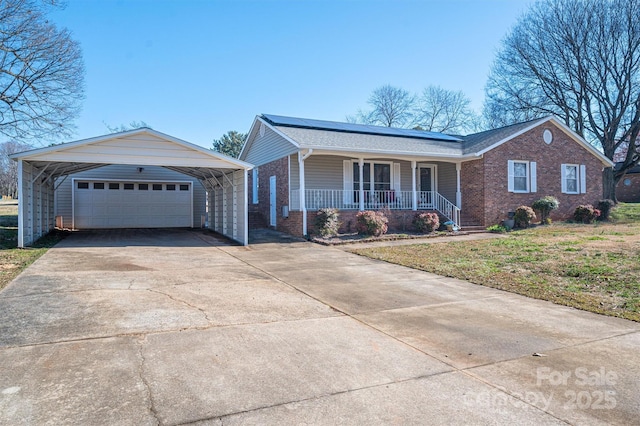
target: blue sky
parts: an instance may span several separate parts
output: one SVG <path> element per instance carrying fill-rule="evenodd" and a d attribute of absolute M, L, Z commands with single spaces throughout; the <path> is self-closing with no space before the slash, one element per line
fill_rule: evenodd
<path fill-rule="evenodd" d="M 109 133 L 105 125 L 116 126 L 142 120 L 157 130 L 206 147 L 229 130 L 247 132 L 256 114 L 267 113 L 339 121 L 360 109 L 366 109 L 366 102 L 373 89 L 387 83 L 416 93 L 430 85 L 439 85 L 450 90 L 461 90 L 472 99 L 474 109 L 481 109 L 487 75 L 500 42 L 530 2 L 522 0 L 426 0 L 422 1 L 388 0 L 310 0 L 288 1 L 273 0 L 181 1 L 158 0 L 116 1 L 68 0 L 67 8 L 50 15 L 53 22 L 69 29 L 82 46 L 86 69 L 86 96 L 73 140 Z"/>

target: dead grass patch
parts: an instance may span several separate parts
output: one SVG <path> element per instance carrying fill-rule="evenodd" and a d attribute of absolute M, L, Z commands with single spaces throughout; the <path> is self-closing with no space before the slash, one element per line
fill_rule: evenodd
<path fill-rule="evenodd" d="M 28 266 L 64 237 L 62 232 L 53 232 L 37 241 L 32 247 L 21 249 L 17 248 L 17 201 L 11 200 L 9 201 L 0 201 L 0 290 L 3 288 Z"/>
<path fill-rule="evenodd" d="M 640 222 L 624 223 L 599 223 L 592 225 L 570 224 L 557 224 L 513 232 L 504 238 L 484 240 L 362 249 L 353 250 L 358 254 L 446 276 L 467 280 L 471 282 L 593 312 L 640 321 Z"/>

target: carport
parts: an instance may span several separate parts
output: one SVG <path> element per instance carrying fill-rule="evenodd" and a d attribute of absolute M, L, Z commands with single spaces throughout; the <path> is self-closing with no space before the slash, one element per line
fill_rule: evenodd
<path fill-rule="evenodd" d="M 206 190 L 208 227 L 244 245 L 248 245 L 247 172 L 254 166 L 241 161 L 148 128 L 140 129 L 107 135 L 14 154 L 9 157 L 18 162 L 18 190 L 19 202 L 18 225 L 18 247 L 26 247 L 56 227 L 56 198 L 61 185 L 73 183 L 73 193 L 75 197 L 77 188 L 87 189 L 82 198 L 85 207 L 96 200 L 89 195 L 92 188 L 103 188 L 106 183 L 86 180 L 76 182 L 73 175 L 111 165 L 125 165 L 142 172 L 145 166 L 161 167 L 196 179 Z M 193 211 L 193 189 L 188 181 L 175 180 L 168 183 L 142 183 L 131 179 L 131 175 L 124 174 L 108 180 L 106 189 L 115 189 L 123 191 L 104 191 L 100 194 L 111 196 L 101 198 L 105 205 L 109 204 L 111 209 L 103 208 L 100 213 L 113 215 L 116 220 L 91 221 L 90 214 L 97 209 L 85 209 L 84 223 L 90 224 L 101 223 L 101 228 L 126 227 L 136 222 L 138 228 L 155 227 L 193 227 L 202 225 L 185 215 Z M 126 208 L 144 203 L 143 195 L 154 197 L 147 207 L 155 214 L 154 221 L 145 222 L 138 217 L 138 221 L 124 220 L 131 210 Z M 71 228 L 79 229 L 75 220 L 71 220 Z M 181 206 L 182 202 L 190 204 L 191 208 Z M 77 208 L 72 200 L 74 217 Z M 168 215 L 164 221 L 162 215 Z"/>

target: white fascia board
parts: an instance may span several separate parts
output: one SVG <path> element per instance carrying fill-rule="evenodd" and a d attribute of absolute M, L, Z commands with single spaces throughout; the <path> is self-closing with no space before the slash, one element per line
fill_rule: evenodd
<path fill-rule="evenodd" d="M 608 167 L 613 167 L 614 163 L 592 146 L 576 133 L 554 116 L 548 116 L 533 123 L 529 126 L 519 131 L 514 133 L 484 149 L 475 153 L 476 156 L 481 156 L 487 152 L 494 149 L 510 140 L 527 132 L 547 122 L 551 121 L 566 134 L 594 155 Z"/>
<path fill-rule="evenodd" d="M 263 123 L 273 131 L 280 136 L 292 144 L 297 148 L 300 148 L 300 144 L 296 141 L 279 130 L 265 120 L 264 121 L 261 117 L 257 117 L 258 120 L 262 123 Z"/>
<path fill-rule="evenodd" d="M 517 132 L 516 132 L 484 149 L 475 153 L 478 156 L 482 155 L 491 150 L 496 148 L 514 138 L 523 134 L 548 121 L 553 117 L 549 116 L 533 123 L 529 126 Z"/>
<path fill-rule="evenodd" d="M 175 143 L 194 150 L 211 157 L 230 163 L 240 169 L 249 169 L 253 168 L 253 165 L 218 152 L 210 150 L 195 144 L 183 140 L 157 131 L 150 129 L 146 129 L 147 132 L 158 137 Z"/>
<path fill-rule="evenodd" d="M 289 137 L 264 120 L 260 116 L 256 116 L 254 121 L 248 134 L 248 137 L 238 158 L 243 158 L 246 154 L 248 147 L 256 142 L 252 139 L 252 135 L 258 123 L 262 124 L 268 127 L 278 135 L 286 140 L 290 143 L 296 148 L 299 149 L 300 146 L 299 143 Z M 251 167 L 253 168 L 253 164 Z"/>
<path fill-rule="evenodd" d="M 559 120 L 553 116 L 548 119 L 554 122 L 561 130 L 597 157 L 598 157 L 605 166 L 609 167 L 613 167 L 615 163 L 609 159 L 603 154 L 585 140 L 579 135 Z"/>
<path fill-rule="evenodd" d="M 346 156 L 356 158 L 381 157 L 385 157 L 406 160 L 410 161 L 414 160 L 418 161 L 427 158 L 431 158 L 440 160 L 448 160 L 455 162 L 477 159 L 483 156 L 475 154 L 456 155 L 433 153 L 421 153 L 396 151 L 374 150 L 361 150 L 355 151 L 351 149 L 343 149 L 337 148 L 325 149 L 314 147 L 303 148 L 300 149 L 313 149 L 314 155 L 321 155 L 319 154 L 329 155 Z"/>
<path fill-rule="evenodd" d="M 254 119 L 247 135 L 247 140 L 246 140 L 238 157 L 239 159 L 244 157 L 245 153 L 246 150 L 249 145 L 250 138 L 254 131 L 259 120 L 259 116 L 256 116 Z"/>
<path fill-rule="evenodd" d="M 169 135 L 151 129 L 143 128 L 130 131 L 117 133 L 38 149 L 14 154 L 9 157 L 15 160 L 18 159 L 42 161 L 54 161 L 87 162 L 69 153 L 64 152 L 80 146 L 102 143 L 109 140 L 115 140 L 142 134 L 147 134 L 197 152 L 209 158 L 226 164 L 223 168 L 248 169 L 253 168 L 253 165 L 217 152 L 212 151 L 202 147 Z M 131 164 L 128 160 L 129 155 L 118 156 L 106 155 L 97 162 L 95 158 L 91 158 L 89 162 L 107 164 Z M 164 164 L 149 163 L 148 160 L 143 162 L 149 165 L 191 165 L 183 162 L 178 163 L 179 159 L 175 162 L 170 164 L 162 163 Z M 189 161 L 195 161 L 200 165 L 203 161 L 193 160 Z M 207 167 L 205 164 L 200 167 Z M 68 155 L 70 159 L 66 159 Z"/>
<path fill-rule="evenodd" d="M 15 159 L 20 158 L 27 158 L 36 155 L 52 152 L 61 151 L 75 147 L 105 141 L 111 139 L 117 139 L 122 137 L 131 136 L 143 133 L 151 129 L 145 128 L 138 129 L 99 136 L 91 138 L 68 142 L 46 147 L 16 153 L 9 155 L 9 158 Z"/>

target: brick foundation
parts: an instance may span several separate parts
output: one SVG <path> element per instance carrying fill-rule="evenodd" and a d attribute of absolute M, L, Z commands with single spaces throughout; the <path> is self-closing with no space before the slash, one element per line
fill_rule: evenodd
<path fill-rule="evenodd" d="M 416 214 L 425 210 L 418 211 L 404 210 L 384 210 L 383 212 L 388 220 L 388 232 L 400 233 L 407 232 L 414 232 L 415 230 L 412 224 L 413 219 Z M 340 224 L 339 233 L 352 233 L 356 232 L 356 216 L 359 210 L 339 210 L 339 219 Z M 315 234 L 315 225 L 316 211 L 307 211 L 308 223 L 308 231 Z M 441 221 L 444 220 L 441 216 Z M 300 220 L 301 222 L 301 213 Z"/>

